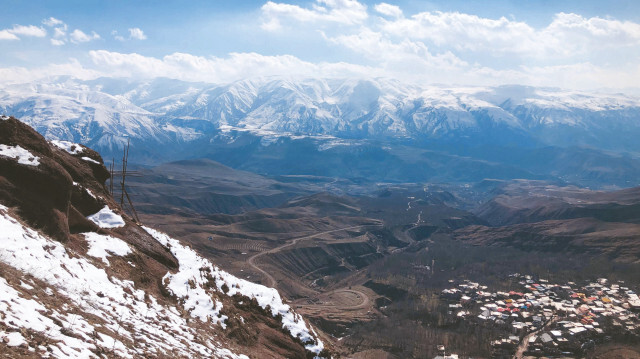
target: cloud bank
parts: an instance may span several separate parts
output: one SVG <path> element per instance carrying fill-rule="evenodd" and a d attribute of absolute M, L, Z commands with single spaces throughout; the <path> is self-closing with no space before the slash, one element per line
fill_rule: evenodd
<path fill-rule="evenodd" d="M 50 45 L 81 44 L 89 48 L 83 57 L 76 54 L 72 60 L 37 68 L 7 67 L 0 70 L 4 82 L 41 76 L 74 75 L 79 77 L 110 76 L 143 78 L 166 77 L 189 81 L 221 83 L 259 76 L 336 77 L 389 77 L 411 82 L 457 85 L 488 85 L 517 84 L 584 89 L 637 87 L 640 82 L 640 24 L 603 16 L 586 17 L 575 13 L 558 13 L 549 18 L 548 23 L 537 27 L 519 19 L 502 17 L 491 18 L 460 12 L 427 11 L 411 13 L 396 5 L 382 2 L 370 6 L 355 0 L 316 0 L 303 4 L 269 1 L 264 3 L 253 16 L 253 32 L 248 31 L 247 35 L 278 45 L 293 41 L 307 45 L 274 55 L 266 55 L 249 51 L 205 56 L 176 51 L 161 57 L 104 47 L 106 41 L 96 32 L 77 29 L 70 31 L 66 23 L 54 17 L 45 18 L 41 25 L 17 25 L 0 30 L 0 41 L 14 44 L 27 37 L 48 39 Z M 132 26 L 122 36 L 114 29 L 111 34 L 116 43 L 145 40 L 145 46 L 161 40 L 149 39 L 141 28 Z M 308 48 L 317 48 L 334 56 L 307 56 Z"/>

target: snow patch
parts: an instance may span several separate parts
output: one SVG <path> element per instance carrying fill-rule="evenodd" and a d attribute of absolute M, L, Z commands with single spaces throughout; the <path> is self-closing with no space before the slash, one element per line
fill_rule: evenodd
<path fill-rule="evenodd" d="M 52 140 L 51 143 L 57 147 L 64 150 L 70 154 L 75 155 L 79 154 L 83 152 L 83 148 L 78 144 L 69 141 L 57 140 Z"/>
<path fill-rule="evenodd" d="M 25 149 L 19 146 L 11 146 L 0 144 L 0 156 L 9 157 L 15 159 L 17 159 L 19 164 L 34 166 L 39 166 L 39 157 L 35 156 Z"/>
<path fill-rule="evenodd" d="M 18 332 L 12 332 L 8 333 L 2 332 L 1 334 L 0 332 L 0 337 L 2 341 L 6 341 L 6 344 L 11 347 L 18 346 L 19 346 L 26 343 L 26 342 L 23 336 Z"/>
<path fill-rule="evenodd" d="M 90 247 L 87 254 L 93 257 L 100 258 L 107 265 L 109 265 L 109 261 L 107 260 L 107 256 L 115 255 L 120 256 L 124 256 L 132 252 L 128 244 L 120 239 L 111 236 L 96 234 L 98 233 L 89 232 L 84 234 L 85 238 L 89 244 Z"/>
<path fill-rule="evenodd" d="M 91 158 L 84 156 L 86 157 L 82 157 L 82 160 L 90 162 L 97 164 L 101 164 L 99 162 Z"/>
<path fill-rule="evenodd" d="M 95 214 L 87 217 L 87 218 L 95 223 L 102 228 L 115 228 L 124 227 L 125 223 L 122 217 L 114 212 L 107 206 L 106 206 Z"/>
<path fill-rule="evenodd" d="M 21 287 L 26 289 L 29 290 L 33 290 L 34 288 L 33 286 L 29 285 L 29 284 L 22 281 L 21 280 L 20 285 Z"/>
<path fill-rule="evenodd" d="M 95 195 L 87 188 L 85 188 L 85 190 L 92 198 L 97 199 L 96 195 Z"/>

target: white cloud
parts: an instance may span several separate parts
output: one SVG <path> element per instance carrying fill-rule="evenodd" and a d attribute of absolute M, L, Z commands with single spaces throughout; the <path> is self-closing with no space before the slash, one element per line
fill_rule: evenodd
<path fill-rule="evenodd" d="M 6 30 L 0 30 L 0 40 L 19 40 L 19 37 L 14 34 L 9 30 L 5 29 Z"/>
<path fill-rule="evenodd" d="M 75 29 L 70 35 L 71 42 L 75 43 L 79 43 L 88 42 L 93 40 L 100 39 L 100 36 L 95 32 L 93 32 L 89 35 L 78 29 Z"/>
<path fill-rule="evenodd" d="M 40 80 L 56 76 L 71 76 L 83 80 L 89 80 L 104 76 L 108 74 L 95 70 L 84 67 L 79 63 L 77 59 L 71 59 L 70 62 L 61 64 L 51 64 L 46 66 L 35 68 L 14 67 L 0 68 L 0 84 L 31 83 Z"/>
<path fill-rule="evenodd" d="M 47 33 L 45 29 L 32 25 L 25 26 L 21 25 L 15 25 L 10 31 L 9 29 L 10 32 L 16 35 L 28 36 L 33 37 L 42 37 L 46 36 Z"/>
<path fill-rule="evenodd" d="M 552 22 L 544 28 L 536 29 L 525 22 L 512 20 L 506 18 L 492 19 L 456 12 L 422 12 L 407 18 L 385 21 L 379 30 L 388 35 L 424 40 L 442 47 L 448 47 L 463 51 L 485 52 L 495 54 L 509 53 L 529 56 L 542 57 L 574 56 L 606 47 L 636 46 L 640 44 L 640 24 L 596 17 L 586 18 L 579 15 L 562 13 L 556 14 Z"/>
<path fill-rule="evenodd" d="M 539 32 L 538 36 L 542 39 L 548 39 L 553 38 L 557 45 L 556 52 L 564 54 L 581 53 L 585 53 L 593 51 L 600 51 L 604 48 L 629 47 L 640 45 L 640 24 L 628 21 L 621 21 L 609 19 L 605 19 L 598 17 L 586 18 L 576 14 L 559 13 L 555 15 L 554 19 L 551 24 Z"/>
<path fill-rule="evenodd" d="M 44 28 L 31 25 L 26 26 L 22 25 L 14 25 L 13 28 L 9 29 L 0 30 L 0 40 L 19 40 L 20 36 L 37 37 L 42 37 L 46 36 L 47 32 Z"/>
<path fill-rule="evenodd" d="M 139 28 L 130 28 L 128 29 L 129 35 L 130 36 L 126 37 L 119 35 L 117 30 L 113 30 L 111 33 L 115 40 L 121 41 L 134 40 L 146 40 L 147 38 L 146 34 Z"/>
<path fill-rule="evenodd" d="M 140 28 L 129 28 L 128 30 L 130 35 L 129 36 L 130 39 L 144 40 L 148 38 Z"/>
<path fill-rule="evenodd" d="M 418 70 L 423 70 L 436 68 L 441 69 L 448 69 L 466 67 L 467 63 L 448 51 L 440 54 L 432 54 L 424 43 L 412 41 L 407 39 L 397 43 L 392 42 L 381 34 L 368 29 L 364 29 L 357 34 L 351 35 L 340 35 L 333 38 L 328 38 L 328 40 L 334 43 L 339 44 L 364 55 L 368 59 L 376 60 L 380 66 L 390 69 L 397 68 L 402 68 L 411 72 Z"/>
<path fill-rule="evenodd" d="M 324 77 L 361 76 L 373 73 L 374 69 L 364 66 L 341 63 L 313 63 L 304 61 L 294 56 L 287 55 L 275 56 L 267 56 L 254 53 L 232 53 L 227 57 L 204 57 L 183 53 L 175 53 L 159 58 L 149 57 L 134 53 L 126 54 L 102 50 L 89 52 L 92 61 L 95 66 L 111 76 L 152 78 L 157 77 L 166 77 L 189 81 L 202 81 L 214 83 L 224 83 L 252 77 L 269 76 L 299 76 L 303 77 L 318 76 Z"/>
<path fill-rule="evenodd" d="M 399 18 L 403 16 L 403 13 L 400 7 L 386 3 L 380 3 L 374 6 L 374 10 L 383 15 L 390 16 L 390 17 Z"/>
<path fill-rule="evenodd" d="M 473 51 L 486 50 L 494 52 L 512 51 L 510 52 L 533 51 L 539 50 L 535 40 L 535 29 L 523 22 L 509 20 L 504 17 L 497 19 L 482 18 L 478 16 L 454 12 L 422 12 L 407 18 L 385 21 L 379 31 L 393 36 L 424 40 L 432 43 L 437 46 L 450 47 L 459 50 L 468 50 Z"/>
<path fill-rule="evenodd" d="M 262 26 L 263 30 L 273 31 L 282 28 L 282 22 L 303 23 L 335 23 L 351 25 L 354 24 L 360 24 L 368 18 L 367 7 L 355 0 L 316 0 L 316 3 L 310 8 L 304 8 L 297 5 L 294 5 L 269 1 L 261 8 L 264 19 Z"/>
<path fill-rule="evenodd" d="M 269 1 L 261 7 L 260 25 L 275 44 L 274 51 L 278 51 L 277 40 L 304 39 L 307 47 L 319 47 L 319 52 L 295 48 L 296 52 L 275 56 L 267 56 L 255 53 L 233 53 L 218 57 L 205 57 L 182 53 L 174 53 L 160 58 L 105 50 L 90 51 L 87 63 L 41 69 L 37 73 L 78 70 L 82 75 L 99 73 L 106 76 L 145 77 L 169 77 L 183 80 L 221 83 L 259 76 L 334 77 L 391 77 L 406 81 L 471 85 L 522 84 L 580 89 L 637 86 L 640 77 L 640 23 L 559 12 L 541 26 L 512 18 L 490 18 L 457 12 L 422 12 L 411 14 L 392 4 L 381 2 L 369 7 L 355 0 L 309 0 L 308 6 Z M 95 32 L 88 34 L 78 30 L 68 33 L 66 23 L 50 17 L 42 22 L 52 28 L 50 41 L 52 45 L 86 42 L 100 38 Z M 17 25 L 0 31 L 0 40 L 19 40 L 22 36 L 35 35 L 44 28 Z M 114 39 L 122 41 L 147 39 L 141 28 L 133 27 L 126 32 L 110 32 Z M 352 62 L 323 62 L 322 49 L 333 58 L 349 58 Z"/>
<path fill-rule="evenodd" d="M 53 37 L 56 38 L 62 38 L 66 36 L 66 24 L 65 27 L 58 27 L 54 28 L 54 33 Z"/>
<path fill-rule="evenodd" d="M 521 69 L 528 76 L 527 81 L 530 84 L 536 86 L 553 86 L 563 88 L 583 89 L 606 88 L 625 88 L 638 87 L 638 79 L 640 79 L 640 64 L 636 63 L 629 63 L 622 66 L 608 67 L 597 66 L 588 62 L 565 65 L 524 67 Z"/>
<path fill-rule="evenodd" d="M 223 83 L 254 77 L 273 76 L 291 78 L 309 77 L 334 78 L 367 78 L 378 77 L 393 78 L 410 83 L 442 83 L 452 85 L 477 85 L 484 86 L 510 84 L 557 87 L 584 90 L 604 88 L 627 88 L 636 87 L 640 76 L 640 64 L 631 61 L 624 66 L 608 67 L 585 62 L 568 65 L 519 67 L 515 69 L 497 69 L 467 63 L 448 53 L 431 55 L 418 46 L 406 43 L 401 45 L 414 52 L 416 56 L 390 58 L 373 67 L 341 62 L 327 63 L 315 63 L 304 61 L 294 56 L 267 56 L 254 53 L 233 53 L 226 57 L 204 57 L 183 53 L 175 53 L 159 58 L 132 53 L 127 54 L 103 50 L 89 51 L 90 63 L 82 64 L 76 60 L 66 63 L 31 69 L 20 67 L 0 68 L 0 83 L 28 83 L 54 76 L 71 76 L 86 80 L 104 77 L 154 78 L 165 77 L 188 81 Z M 365 40 L 370 34 L 362 34 L 363 42 L 376 40 Z M 400 45 L 388 44 L 390 49 Z"/>
<path fill-rule="evenodd" d="M 64 22 L 60 20 L 53 17 L 49 17 L 51 18 L 45 19 L 42 22 L 42 23 L 47 26 L 52 27 L 59 25 L 64 25 Z"/>
<path fill-rule="evenodd" d="M 582 16 L 577 14 L 559 13 L 552 17 L 546 26 L 535 27 L 524 21 L 504 17 L 490 18 L 457 12 L 422 12 L 410 15 L 405 14 L 400 7 L 383 2 L 374 5 L 372 10 L 382 17 L 368 17 L 366 7 L 358 3 L 362 14 L 348 20 L 332 15 L 332 7 L 323 2 L 317 1 L 310 7 L 281 3 L 267 2 L 262 8 L 264 30 L 271 31 L 293 26 L 307 34 L 316 30 L 329 45 L 339 46 L 361 56 L 357 62 L 369 64 L 381 72 L 409 80 L 418 78 L 431 82 L 484 84 L 519 83 L 547 86 L 578 87 L 621 86 L 632 86 L 634 81 L 640 83 L 637 67 L 629 64 L 640 63 L 640 24 L 608 18 Z M 588 76 L 579 76 L 583 71 L 589 71 Z M 326 26 L 331 23 L 342 26 Z"/>

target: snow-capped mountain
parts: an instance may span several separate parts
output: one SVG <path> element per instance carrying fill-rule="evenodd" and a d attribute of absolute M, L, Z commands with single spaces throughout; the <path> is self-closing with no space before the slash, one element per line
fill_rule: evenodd
<path fill-rule="evenodd" d="M 19 117 L 49 138 L 73 140 L 94 145 L 101 149 L 120 142 L 125 137 L 161 143 L 188 142 L 213 133 L 217 130 L 240 129 L 268 135 L 307 135 L 365 139 L 409 139 L 420 141 L 469 136 L 469 141 L 479 140 L 495 132 L 505 136 L 512 133 L 546 145 L 587 145 L 620 150 L 621 141 L 611 141 L 610 136 L 621 129 L 637 134 L 640 129 L 640 99 L 620 95 L 607 95 L 515 86 L 491 88 L 475 88 L 419 87 L 385 79 L 356 80 L 308 79 L 303 80 L 263 79 L 246 80 L 224 85 L 190 83 L 161 79 L 145 82 L 105 79 L 84 82 L 66 78 L 48 83 L 16 85 L 0 89 L 0 111 Z"/>
<path fill-rule="evenodd" d="M 0 117 L 0 273 L 0 352 L 7 357 L 70 358 L 201 358 L 328 357 L 323 343 L 309 323 L 284 303 L 277 290 L 243 280 L 228 274 L 179 241 L 129 218 L 111 196 L 105 184 L 108 174 L 100 156 L 94 150 L 66 141 L 48 141 L 15 118 Z"/>
<path fill-rule="evenodd" d="M 0 113 L 17 116 L 50 139 L 69 140 L 89 145 L 108 158 L 120 156 L 123 145 L 131 139 L 134 161 L 148 164 L 195 157 L 210 157 L 225 164 L 262 173 L 291 174 L 289 168 L 304 161 L 314 161 L 336 149 L 358 153 L 378 152 L 381 157 L 411 157 L 410 152 L 398 149 L 399 145 L 415 148 L 415 156 L 429 157 L 423 150 L 444 151 L 449 155 L 472 157 L 482 161 L 504 163 L 504 152 L 515 153 L 508 166 L 527 164 L 530 160 L 514 161 L 517 151 L 552 147 L 599 151 L 639 153 L 640 146 L 640 98 L 618 94 L 603 94 L 519 86 L 473 87 L 418 86 L 387 79 L 304 79 L 260 78 L 219 85 L 163 79 L 140 81 L 108 78 L 84 81 L 60 77 L 45 83 L 4 86 L 0 90 Z M 571 165 L 584 163 L 580 170 L 592 178 L 619 177 L 592 171 L 596 162 L 611 162 L 611 159 L 594 161 L 592 151 L 587 159 L 571 160 Z M 534 172 L 543 176 L 579 177 L 583 174 L 563 173 L 570 156 L 563 157 L 556 167 Z M 523 172 L 501 167 L 499 178 L 538 178 Z M 265 157 L 288 157 L 288 163 L 262 165 Z M 553 159 L 538 156 L 536 160 L 546 163 L 555 163 Z M 441 164 L 427 166 L 433 175 Z M 298 172 L 304 174 L 317 174 L 321 169 Z M 267 155 L 264 148 L 280 145 Z M 338 174 L 348 174 L 352 165 L 344 164 L 348 168 Z M 301 153 L 313 153 L 312 157 L 300 158 Z M 248 164 L 248 156 L 253 156 L 255 165 Z M 416 178 L 424 181 L 434 176 L 428 175 Z M 351 173 L 350 177 L 368 175 L 363 173 Z M 623 177 L 634 177 L 636 173 L 625 173 Z M 491 154 L 484 153 L 492 146 Z M 406 161 L 417 163 L 415 158 Z"/>

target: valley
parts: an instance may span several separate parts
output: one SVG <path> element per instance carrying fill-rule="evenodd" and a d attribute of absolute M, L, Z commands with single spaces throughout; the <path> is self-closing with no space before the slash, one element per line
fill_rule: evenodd
<path fill-rule="evenodd" d="M 636 251 L 637 233 L 632 228 L 639 219 L 637 189 L 607 192 L 540 181 L 485 181 L 471 185 L 421 184 L 411 183 L 379 184 L 363 183 L 356 192 L 361 195 L 323 193 L 327 184 L 350 183 L 344 179 L 310 181 L 308 177 L 288 178 L 282 183 L 279 176 L 265 176 L 256 181 L 252 174 L 227 168 L 225 174 L 215 179 L 220 167 L 210 160 L 159 166 L 181 170 L 164 172 L 156 168 L 147 169 L 154 175 L 131 178 L 130 185 L 142 220 L 183 239 L 200 253 L 240 277 L 277 288 L 294 308 L 331 336 L 336 348 L 346 357 L 420 357 L 439 353 L 434 343 L 444 343 L 459 354 L 488 358 L 494 350 L 490 344 L 501 333 L 494 328 L 479 328 L 449 318 L 441 293 L 452 279 L 481 281 L 497 289 L 508 287 L 510 273 L 526 273 L 535 277 L 558 281 L 594 280 L 606 273 L 610 279 L 636 285 L 640 283 L 634 274 L 640 267 Z M 219 207 L 208 208 L 195 199 L 191 206 L 191 194 L 205 191 L 213 203 L 220 194 L 230 213 L 219 213 Z M 256 202 L 245 208 L 247 196 L 270 194 L 275 189 L 281 192 L 271 207 Z M 185 201 L 180 205 L 164 205 L 164 188 Z M 382 330 L 389 333 L 384 339 L 374 335 Z M 513 226 L 531 226 L 516 232 Z M 593 226 L 594 220 L 603 223 L 605 227 Z M 470 330 L 477 339 L 469 341 Z"/>
<path fill-rule="evenodd" d="M 554 179 L 483 178 L 467 182 L 425 182 L 377 181 L 375 176 L 340 177 L 339 172 L 323 174 L 322 166 L 307 173 L 294 168 L 284 173 L 258 173 L 221 164 L 209 158 L 194 158 L 155 165 L 132 163 L 126 180 L 127 196 L 131 198 L 137 213 L 124 206 L 122 216 L 134 227 L 140 222 L 180 239 L 180 243 L 239 279 L 276 289 L 284 304 L 311 322 L 334 356 L 349 358 L 423 358 L 442 354 L 441 346 L 464 357 L 506 357 L 531 352 L 526 341 L 539 336 L 537 322 L 530 322 L 544 307 L 528 307 L 519 319 L 499 317 L 482 305 L 502 305 L 467 289 L 469 283 L 482 283 L 484 293 L 511 293 L 515 277 L 563 286 L 568 283 L 590 283 L 601 278 L 632 291 L 639 286 L 640 256 L 638 249 L 640 194 L 638 187 L 613 190 L 596 190 Z M 639 334 L 631 307 L 634 298 L 623 293 L 614 307 L 602 312 L 594 306 L 588 320 L 595 320 L 612 335 L 594 335 L 587 348 L 572 346 L 572 354 L 596 356 L 606 348 L 631 352 Z M 95 166 L 90 192 L 106 192 L 114 182 L 113 198 L 121 198 L 120 172 L 113 179 L 98 160 L 83 160 Z M 257 349 L 252 332 L 237 326 L 226 340 L 239 348 L 248 345 L 253 352 L 277 350 L 264 343 Z M 89 197 L 74 195 L 85 213 L 92 213 L 100 209 Z M 76 215 L 68 228 L 73 233 L 94 228 Z M 601 313 L 612 313 L 627 327 L 626 331 L 611 330 L 610 316 Z M 39 224 L 64 240 L 67 233 L 56 228 L 65 223 Z M 73 156 L 80 145 L 52 141 Z M 557 353 L 545 341 L 532 346 L 540 353 Z M 23 200 L 16 204 L 26 210 L 25 217 L 39 213 Z M 32 139 L 24 145 L 42 151 L 42 140 Z M 457 285 L 464 289 L 458 298 L 445 294 Z M 237 297 L 233 303 L 247 316 L 244 301 Z M 6 198 L 35 198 L 31 194 L 14 197 L 11 191 L 4 191 Z M 5 123 L 19 127 L 17 119 L 7 119 Z M 550 320 L 542 328 L 557 331 Z M 287 344 L 291 354 L 301 348 Z M 512 324 L 518 335 L 508 335 Z M 149 255 L 158 256 L 159 247 L 152 250 Z M 82 149 L 98 159 L 99 154 Z M 481 316 L 492 319 L 466 320 Z M 230 288 L 219 287 L 225 294 Z"/>

